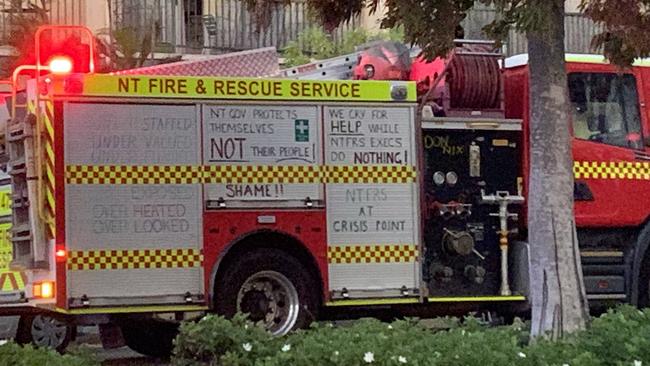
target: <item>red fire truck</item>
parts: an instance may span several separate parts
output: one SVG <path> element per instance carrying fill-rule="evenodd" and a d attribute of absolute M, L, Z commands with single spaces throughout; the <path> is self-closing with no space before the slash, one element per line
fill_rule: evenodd
<path fill-rule="evenodd" d="M 230 316 L 240 310 L 278 335 L 317 319 L 321 310 L 410 304 L 419 307 L 458 305 L 472 308 L 526 310 L 528 289 L 528 262 L 524 210 L 527 163 L 528 69 L 525 55 L 499 61 L 499 56 L 471 48 L 434 63 L 425 83 L 411 72 L 413 81 L 329 80 L 122 75 L 59 72 L 70 68 L 39 66 L 26 89 L 25 114 L 14 113 L 5 134 L 12 187 L 12 269 L 24 276 L 25 288 L 3 295 L 2 314 L 19 317 L 18 340 L 64 348 L 77 324 L 100 324 L 103 337 L 120 336 L 136 351 L 155 355 L 169 348 L 174 327 L 156 314 L 175 314 L 176 321 L 207 310 Z M 650 76 L 643 60 L 624 73 L 603 61 L 601 56 L 568 55 L 569 88 L 574 115 L 567 125 L 574 133 L 576 217 L 588 296 L 591 301 L 648 304 L 650 230 L 645 225 L 649 206 L 643 193 L 650 175 L 646 138 L 650 132 L 643 94 Z M 368 75 L 380 66 L 355 60 Z"/>

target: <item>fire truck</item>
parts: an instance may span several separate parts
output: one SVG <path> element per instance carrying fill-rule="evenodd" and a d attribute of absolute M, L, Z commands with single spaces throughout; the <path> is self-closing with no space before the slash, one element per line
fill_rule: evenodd
<path fill-rule="evenodd" d="M 308 324 L 324 312 L 342 313 L 351 308 L 401 306 L 525 311 L 528 307 L 528 250 L 525 214 L 529 105 L 527 56 L 505 58 L 481 42 L 465 42 L 447 59 L 406 61 L 399 65 L 380 48 L 287 70 L 272 77 L 254 78 L 93 73 L 91 40 L 87 72 L 75 72 L 70 61 L 56 56 L 37 62 L 22 94 L 14 89 L 4 138 L 10 187 L 11 229 L 7 228 L 12 250 L 2 273 L 13 273 L 20 283 L 1 293 L 0 314 L 13 317 L 17 340 L 62 349 L 73 336 L 75 325 L 98 324 L 106 346 L 122 341 L 141 353 L 158 354 L 170 348 L 176 321 L 209 311 L 229 316 L 242 311 L 277 335 Z M 650 174 L 650 125 L 643 95 L 650 81 L 650 63 L 642 60 L 623 72 L 593 55 L 566 55 L 572 118 L 567 124 L 574 136 L 575 208 L 587 294 L 593 304 L 620 302 L 648 305 L 650 267 L 647 184 Z"/>

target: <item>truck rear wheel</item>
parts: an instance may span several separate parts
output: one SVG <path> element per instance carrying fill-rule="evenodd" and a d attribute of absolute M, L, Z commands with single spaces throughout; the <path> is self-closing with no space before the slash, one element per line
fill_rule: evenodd
<path fill-rule="evenodd" d="M 264 248 L 255 251 L 239 258 L 229 264 L 217 282 L 215 290 L 215 308 L 218 313 L 230 317 L 239 312 L 248 314 L 251 321 L 262 323 L 266 329 L 274 335 L 283 335 L 294 329 L 306 327 L 316 318 L 318 307 L 318 295 L 319 287 L 302 263 L 285 252 L 277 249 Z"/>
<path fill-rule="evenodd" d="M 159 358 L 165 358 L 170 356 L 173 348 L 173 341 L 178 333 L 178 323 L 154 318 L 139 319 L 133 318 L 120 319 L 119 324 L 122 331 L 122 335 L 127 346 L 137 352 L 149 356 Z"/>
<path fill-rule="evenodd" d="M 55 349 L 61 353 L 67 346 L 74 335 L 74 327 L 64 319 L 46 314 L 37 314 L 35 315 L 26 315 L 21 317 L 16 341 L 21 344 L 25 344 L 30 343 L 38 347 Z"/>

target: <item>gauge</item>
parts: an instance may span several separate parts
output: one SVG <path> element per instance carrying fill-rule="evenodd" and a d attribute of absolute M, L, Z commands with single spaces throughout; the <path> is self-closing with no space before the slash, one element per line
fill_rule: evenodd
<path fill-rule="evenodd" d="M 433 175 L 433 180 L 435 184 L 439 186 L 445 183 L 445 175 L 444 173 L 440 171 L 436 171 Z"/>
<path fill-rule="evenodd" d="M 448 185 L 453 186 L 458 183 L 458 176 L 456 172 L 451 171 L 446 174 L 446 181 Z"/>

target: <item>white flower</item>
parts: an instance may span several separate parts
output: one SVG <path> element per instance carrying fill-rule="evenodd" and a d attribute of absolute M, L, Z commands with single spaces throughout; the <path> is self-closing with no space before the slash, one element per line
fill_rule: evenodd
<path fill-rule="evenodd" d="M 0 339 L 0 346 L 4 345 L 8 343 L 8 340 L 6 340 L 2 339 L 1 341 Z"/>
<path fill-rule="evenodd" d="M 244 329 L 247 329 L 245 330 L 249 329 L 249 325 L 247 324 L 245 324 L 244 327 Z"/>
<path fill-rule="evenodd" d="M 250 352 L 252 349 L 252 345 L 249 343 L 244 343 L 243 345 L 242 343 L 242 347 L 246 352 Z"/>
<path fill-rule="evenodd" d="M 387 327 L 387 329 L 392 330 L 393 329 L 392 325 L 389 324 Z"/>
<path fill-rule="evenodd" d="M 363 358 L 366 363 L 370 363 L 374 362 L 374 354 L 371 352 L 367 352 L 364 354 L 364 358 Z"/>
<path fill-rule="evenodd" d="M 398 358 L 398 362 L 401 363 L 406 364 L 407 362 L 407 361 L 406 357 L 400 356 Z"/>
<path fill-rule="evenodd" d="M 340 354 L 339 351 L 334 351 L 334 355 L 337 356 Z"/>
<path fill-rule="evenodd" d="M 571 366 L 567 363 L 565 363 L 561 366 Z"/>
<path fill-rule="evenodd" d="M 522 353 L 524 352 L 519 352 L 517 355 L 521 358 L 526 358 L 526 354 Z"/>
<path fill-rule="evenodd" d="M 642 366 L 642 361 L 636 360 L 634 362 L 634 366 Z"/>
<path fill-rule="evenodd" d="M 291 349 L 291 345 L 289 344 L 284 344 L 282 348 L 281 347 L 282 352 L 287 352 Z"/>
<path fill-rule="evenodd" d="M 437 351 L 435 351 L 434 354 L 435 357 L 440 357 L 441 355 L 441 353 Z"/>

